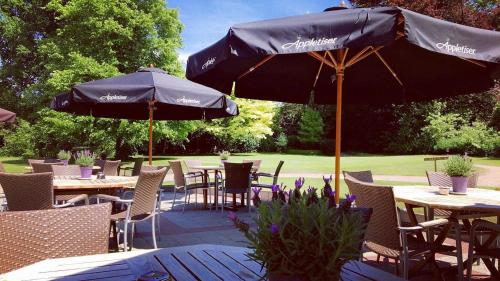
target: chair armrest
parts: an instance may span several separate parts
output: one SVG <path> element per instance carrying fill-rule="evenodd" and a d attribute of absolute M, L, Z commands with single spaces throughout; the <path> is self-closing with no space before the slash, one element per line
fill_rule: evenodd
<path fill-rule="evenodd" d="M 67 202 L 63 204 L 53 205 L 54 208 L 64 208 L 74 206 L 75 204 L 76 203 L 80 201 L 85 201 L 85 205 L 89 205 L 89 199 L 88 195 L 84 194 L 81 194 L 69 200 L 67 200 Z"/>
<path fill-rule="evenodd" d="M 93 198 L 95 198 L 107 200 L 115 202 L 124 203 L 129 204 L 133 202 L 133 200 L 131 199 L 121 199 L 120 197 L 107 195 L 103 194 L 98 194 L 93 196 Z"/>
<path fill-rule="evenodd" d="M 258 173 L 254 173 L 256 176 L 261 177 L 274 177 L 274 175 L 269 173 L 259 172 Z"/>
<path fill-rule="evenodd" d="M 185 173 L 184 176 L 186 178 L 193 178 L 202 177 L 204 176 L 203 173 L 195 172 L 188 172 L 190 173 Z"/>
<path fill-rule="evenodd" d="M 424 228 L 428 228 L 446 224 L 450 223 L 452 221 L 449 219 L 437 219 L 435 220 L 422 222 L 415 226 L 405 227 L 398 227 L 399 230 L 403 232 L 416 231 L 423 230 Z"/>

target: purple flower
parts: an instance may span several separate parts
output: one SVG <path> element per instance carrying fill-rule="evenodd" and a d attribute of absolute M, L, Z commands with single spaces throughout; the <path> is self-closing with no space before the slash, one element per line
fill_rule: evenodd
<path fill-rule="evenodd" d="M 352 203 L 356 200 L 356 195 L 353 194 L 353 195 L 346 194 L 346 201 L 351 204 Z"/>
<path fill-rule="evenodd" d="M 328 197 L 333 198 L 335 197 L 335 191 L 331 189 L 329 189 L 328 192 Z"/>
<path fill-rule="evenodd" d="M 255 196 L 259 196 L 260 191 L 261 193 L 262 188 L 254 187 L 252 188 L 254 195 Z"/>
<path fill-rule="evenodd" d="M 280 190 L 280 186 L 278 185 L 274 185 L 273 184 L 272 189 L 273 194 L 274 192 L 278 192 Z"/>
<path fill-rule="evenodd" d="M 316 189 L 313 187 L 309 186 L 307 190 L 308 194 L 311 194 L 316 192 Z"/>
<path fill-rule="evenodd" d="M 228 217 L 231 221 L 235 221 L 237 220 L 237 216 L 235 212 L 229 212 Z"/>
<path fill-rule="evenodd" d="M 270 226 L 270 230 L 273 235 L 277 235 L 279 232 L 279 226 L 277 224 L 273 224 Z"/>
<path fill-rule="evenodd" d="M 298 190 L 299 189 L 304 185 L 305 179 L 304 177 L 300 177 L 296 180 L 295 181 L 295 186 Z"/>

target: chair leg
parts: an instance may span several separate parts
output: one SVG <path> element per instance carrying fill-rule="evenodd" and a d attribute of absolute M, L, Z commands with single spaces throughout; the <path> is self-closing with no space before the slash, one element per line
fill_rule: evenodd
<path fill-rule="evenodd" d="M 172 206 L 171 209 L 174 210 L 175 201 L 176 197 L 176 188 L 174 185 L 174 197 L 172 202 Z"/>
<path fill-rule="evenodd" d="M 189 202 L 188 199 L 188 191 L 185 187 L 185 191 L 184 202 L 182 211 L 184 214 L 185 207 L 188 202 Z"/>
<path fill-rule="evenodd" d="M 156 215 L 153 215 L 152 218 L 152 237 L 154 249 L 157 249 L 156 236 L 155 223 L 155 219 Z"/>
<path fill-rule="evenodd" d="M 124 222 L 124 251 L 127 252 L 127 244 L 128 236 L 127 238 L 128 234 L 128 222 L 126 219 Z"/>
<path fill-rule="evenodd" d="M 377 254 L 377 258 L 376 262 L 379 263 L 380 261 L 380 256 L 381 258 L 380 254 Z"/>
<path fill-rule="evenodd" d="M 455 233 L 456 239 L 455 237 L 456 242 L 457 260 L 457 279 L 455 279 L 459 281 L 463 280 L 463 264 L 461 238 L 461 227 L 458 221 L 457 220 L 455 227 Z"/>
<path fill-rule="evenodd" d="M 162 241 L 161 240 L 161 235 L 160 220 L 160 213 L 157 213 L 158 218 L 157 216 L 156 220 L 158 233 L 158 240 Z"/>
<path fill-rule="evenodd" d="M 132 251 L 134 241 L 135 231 L 135 223 L 132 223 L 131 226 L 131 235 L 130 242 L 129 251 Z"/>

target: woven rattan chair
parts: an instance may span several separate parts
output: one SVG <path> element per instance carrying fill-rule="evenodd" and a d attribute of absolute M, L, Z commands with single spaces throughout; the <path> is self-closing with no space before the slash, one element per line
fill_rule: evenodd
<path fill-rule="evenodd" d="M 123 171 L 123 175 L 127 175 L 126 174 L 127 171 L 131 171 L 131 176 L 138 176 L 140 173 L 144 160 L 144 158 L 142 157 L 138 157 L 134 158 L 134 166 L 132 167 L 122 167 L 119 169 Z"/>
<path fill-rule="evenodd" d="M 187 169 L 188 172 L 193 173 L 200 172 L 199 170 L 192 168 L 195 166 L 200 166 L 202 165 L 202 161 L 200 160 L 185 160 L 182 162 L 186 165 L 183 168 Z"/>
<path fill-rule="evenodd" d="M 32 164 L 35 163 L 44 163 L 45 160 L 41 159 L 28 159 L 28 163 L 30 167 L 31 166 L 32 168 Z"/>
<path fill-rule="evenodd" d="M 190 172 L 186 171 L 186 165 L 181 161 L 169 161 L 170 167 L 174 175 L 174 197 L 172 203 L 172 211 L 175 205 L 176 197 L 178 191 L 184 191 L 184 202 L 182 212 L 184 212 L 186 204 L 190 203 L 189 202 L 190 196 L 192 190 L 203 189 L 207 189 L 210 194 L 210 190 L 203 181 L 203 173 L 199 172 Z M 195 207 L 197 204 L 196 195 L 195 197 Z M 211 197 L 209 193 L 209 198 Z"/>
<path fill-rule="evenodd" d="M 258 172 L 253 174 L 253 178 L 256 182 L 252 183 L 252 186 L 257 187 L 267 188 L 271 189 L 274 184 L 275 186 L 278 182 L 280 172 L 282 167 L 284 163 L 284 161 L 280 160 L 275 170 L 274 174 L 262 172 Z M 263 183 L 260 181 L 264 178 L 268 178 L 272 179 L 272 183 L 270 184 Z"/>
<path fill-rule="evenodd" d="M 241 162 L 246 163 L 253 163 L 252 167 L 252 171 L 254 172 L 258 172 L 260 168 L 262 160 L 244 160 Z"/>
<path fill-rule="evenodd" d="M 121 161 L 119 160 L 114 161 L 106 160 L 102 169 L 102 172 L 107 176 L 116 176 L 118 175 L 118 171 Z"/>
<path fill-rule="evenodd" d="M 117 234 L 116 227 L 117 223 L 122 222 L 124 223 L 124 250 L 127 251 L 128 225 L 132 224 L 132 240 L 130 246 L 133 247 L 133 240 L 135 229 L 135 224 L 144 220 L 151 219 L 153 245 L 156 250 L 157 246 L 156 239 L 155 221 L 157 206 L 158 189 L 164 178 L 167 171 L 166 167 L 155 171 L 141 171 L 139 178 L 135 187 L 134 196 L 131 200 L 122 199 L 119 197 L 99 194 L 95 197 L 107 200 L 127 204 L 127 210 L 111 215 L 111 223 L 114 229 L 114 234 L 118 244 L 119 240 Z"/>
<path fill-rule="evenodd" d="M 109 222 L 111 210 L 111 204 L 102 204 L 62 209 L 6 212 L 0 213 L 0 274 L 14 270 L 45 259 L 100 254 L 108 253 L 109 233 Z"/>
<path fill-rule="evenodd" d="M 344 171 L 342 172 L 344 176 L 348 175 L 351 177 L 363 182 L 372 183 L 374 182 L 373 177 L 371 170 L 366 170 L 364 171 Z"/>
<path fill-rule="evenodd" d="M 392 187 L 377 185 L 359 181 L 346 174 L 345 179 L 350 193 L 356 195 L 356 206 L 373 209 L 373 213 L 370 219 L 365 235 L 365 246 L 370 250 L 385 257 L 393 259 L 400 262 L 403 268 L 403 278 L 408 279 L 408 264 L 409 258 L 425 253 L 434 248 L 432 244 L 421 240 L 413 239 L 409 234 L 421 231 L 430 227 L 452 223 L 455 225 L 456 229 L 460 229 L 457 222 L 449 219 L 439 219 L 420 223 L 416 226 L 406 227 L 401 226 Z M 462 258 L 461 247 L 457 247 L 457 258 L 460 262 L 458 271 L 462 275 L 461 264 Z M 441 246 L 439 252 L 450 252 L 455 248 L 450 246 Z M 457 245 L 461 245 L 460 235 L 460 231 L 456 231 L 456 237 Z M 396 263 L 396 269 L 399 267 Z"/>
<path fill-rule="evenodd" d="M 80 176 L 81 174 L 79 165 L 52 165 L 51 167 L 54 176 Z"/>
<path fill-rule="evenodd" d="M 100 167 L 100 170 L 94 171 L 97 172 L 102 172 L 104 167 L 104 163 L 107 161 L 104 159 L 95 159 L 94 162 L 94 166 L 96 166 Z"/>
<path fill-rule="evenodd" d="M 233 194 L 233 205 L 235 205 L 235 194 L 241 194 L 243 204 L 244 198 L 243 200 L 244 194 L 248 194 L 246 199 L 249 213 L 251 210 L 250 200 L 251 184 L 252 178 L 251 171 L 253 163 L 250 162 L 246 163 L 234 163 L 224 162 L 225 179 L 224 183 L 222 187 L 222 205 L 221 212 L 223 213 L 224 208 L 225 204 L 226 193 L 230 193 Z"/>
<path fill-rule="evenodd" d="M 54 205 L 54 196 L 52 183 L 53 179 L 52 173 L 11 174 L 7 173 L 0 173 L 0 184 L 4 190 L 9 211 L 19 211 L 38 210 L 56 208 L 69 207 L 80 201 L 84 201 L 88 205 L 88 195 L 80 195 L 69 200 L 64 204 Z"/>
<path fill-rule="evenodd" d="M 63 163 L 59 162 L 57 163 L 32 163 L 31 166 L 34 174 L 35 173 L 43 173 L 52 172 L 52 166 L 55 165 L 63 165 Z"/>
<path fill-rule="evenodd" d="M 470 242 L 469 247 L 468 254 L 467 275 L 467 279 L 470 280 L 472 272 L 472 265 L 475 259 L 481 258 L 485 263 L 486 267 L 491 271 L 491 277 L 495 280 L 500 280 L 500 274 L 499 269 L 495 267 L 495 261 L 500 259 L 500 248 L 499 244 L 500 234 L 500 225 L 487 221 L 481 219 L 473 220 L 470 235 L 470 241 L 476 241 L 476 234 L 488 232 L 489 236 L 484 243 L 476 244 L 474 242 Z M 495 246 L 490 245 L 496 243 Z"/>

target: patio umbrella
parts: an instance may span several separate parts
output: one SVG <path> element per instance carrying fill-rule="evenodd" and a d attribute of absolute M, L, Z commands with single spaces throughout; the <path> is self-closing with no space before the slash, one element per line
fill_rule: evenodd
<path fill-rule="evenodd" d="M 335 185 L 337 203 L 339 199 L 339 190 L 341 127 L 341 103 L 357 104 L 387 104 L 429 100 L 437 98 L 484 91 L 493 87 L 494 77 L 499 77 L 500 47 L 500 33 L 461 25 L 436 19 L 397 7 L 375 7 L 377 8 L 347 9 L 241 24 L 231 27 L 226 36 L 211 46 L 189 57 L 187 67 L 187 78 L 227 93 L 234 87 L 236 97 L 299 103 L 336 104 Z"/>
<path fill-rule="evenodd" d="M 153 120 L 195 120 L 219 118 L 238 115 L 238 106 L 223 94 L 211 88 L 183 79 L 169 75 L 163 70 L 156 68 L 144 68 L 134 73 L 80 84 L 73 86 L 69 93 L 64 93 L 54 97 L 51 106 L 54 110 L 72 113 L 79 115 L 91 115 L 96 117 L 119 118 L 137 120 L 149 120 L 149 163 L 152 164 L 152 138 Z"/>
<path fill-rule="evenodd" d="M 0 123 L 12 123 L 15 121 L 16 115 L 16 114 L 7 110 L 0 108 Z"/>

